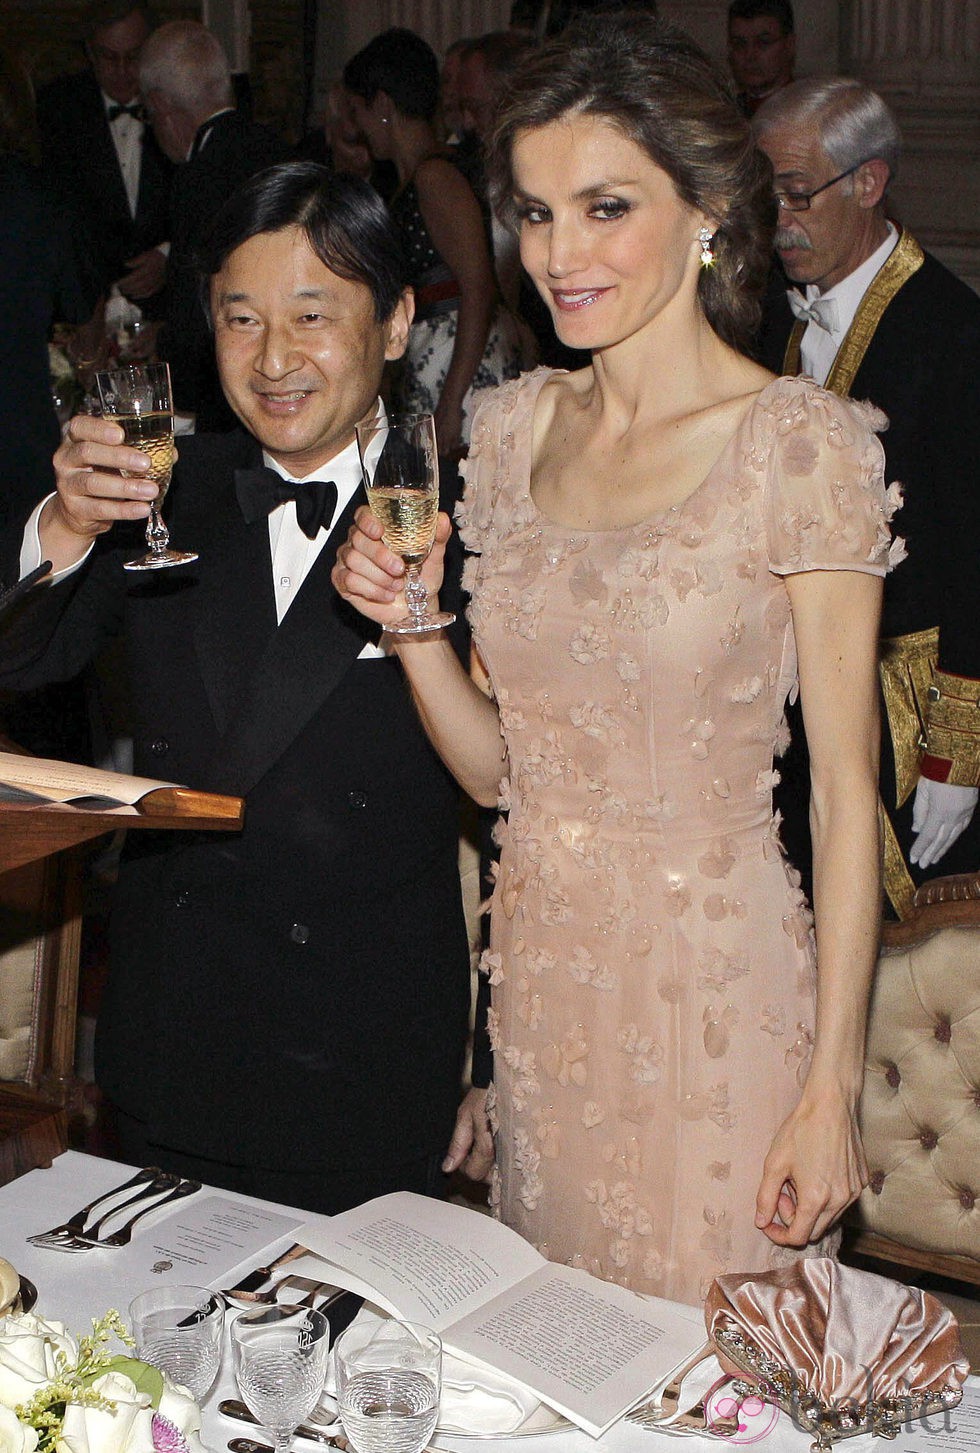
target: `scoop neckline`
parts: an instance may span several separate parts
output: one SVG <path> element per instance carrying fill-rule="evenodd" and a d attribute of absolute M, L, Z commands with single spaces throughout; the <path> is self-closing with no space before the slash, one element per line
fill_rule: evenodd
<path fill-rule="evenodd" d="M 555 521 L 539 507 L 531 492 L 531 451 L 529 446 L 527 453 L 528 462 L 522 480 L 523 493 L 540 525 L 575 536 L 610 536 L 629 533 L 646 529 L 657 522 L 681 515 L 694 500 L 705 490 L 735 444 L 766 393 L 785 380 L 778 376 L 761 388 L 747 407 L 741 420 L 703 477 L 683 499 L 654 512 L 631 524 L 599 529 L 577 527 Z M 526 425 L 533 439 L 534 414 L 540 391 L 549 379 L 568 370 L 558 369 L 540 369 L 542 375 L 527 413 Z"/>

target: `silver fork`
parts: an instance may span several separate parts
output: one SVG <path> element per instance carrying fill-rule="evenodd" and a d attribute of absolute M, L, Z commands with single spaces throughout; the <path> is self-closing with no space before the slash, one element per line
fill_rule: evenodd
<path fill-rule="evenodd" d="M 82 1231 L 91 1212 L 105 1201 L 125 1191 L 154 1179 L 162 1174 L 160 1167 L 144 1167 L 129 1180 L 103 1193 L 71 1215 L 65 1222 L 45 1232 L 32 1235 L 26 1238 L 29 1243 L 41 1246 L 49 1245 L 53 1241 L 69 1240 Z"/>
<path fill-rule="evenodd" d="M 127 1246 L 131 1239 L 135 1225 L 142 1217 L 174 1201 L 188 1197 L 202 1188 L 202 1183 L 194 1180 L 183 1180 L 166 1195 L 139 1210 L 119 1230 L 101 1238 L 93 1238 L 91 1231 L 75 1238 L 77 1249 L 100 1248 L 117 1248 Z M 175 1178 L 171 1176 L 168 1181 L 171 1185 Z"/>
<path fill-rule="evenodd" d="M 108 1220 L 140 1202 L 158 1197 L 164 1192 L 172 1189 L 179 1181 L 179 1177 L 169 1172 L 159 1171 L 153 1180 L 142 1188 L 133 1196 L 106 1211 L 86 1229 L 78 1231 L 69 1237 L 57 1238 L 44 1244 L 49 1248 L 70 1253 L 85 1250 L 96 1244 L 102 1244 L 98 1239 L 98 1234 L 101 1228 Z"/>

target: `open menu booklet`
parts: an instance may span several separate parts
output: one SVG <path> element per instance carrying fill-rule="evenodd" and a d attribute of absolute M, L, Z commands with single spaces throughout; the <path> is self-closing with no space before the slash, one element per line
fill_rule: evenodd
<path fill-rule="evenodd" d="M 549 1263 L 515 1232 L 480 1212 L 406 1192 L 381 1197 L 296 1232 L 298 1241 L 328 1263 L 331 1281 L 363 1296 L 396 1317 L 429 1325 L 441 1335 L 446 1349 L 468 1361 L 485 1364 L 512 1377 L 593 1437 L 598 1437 L 705 1342 L 703 1315 L 693 1309 L 638 1295 L 573 1268 Z"/>
<path fill-rule="evenodd" d="M 175 789 L 176 784 L 82 766 L 67 762 L 0 751 L 0 802 L 28 806 L 47 806 L 61 804 L 81 809 L 103 810 L 133 807 L 149 794 Z"/>

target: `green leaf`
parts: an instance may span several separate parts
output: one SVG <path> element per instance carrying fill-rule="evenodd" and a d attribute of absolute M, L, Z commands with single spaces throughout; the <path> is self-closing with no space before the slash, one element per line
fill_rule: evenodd
<path fill-rule="evenodd" d="M 155 1410 L 159 1408 L 164 1387 L 164 1375 L 160 1369 L 143 1361 L 120 1354 L 112 1357 L 93 1376 L 98 1377 L 109 1371 L 119 1372 L 131 1379 L 137 1391 L 150 1395 L 151 1405 Z"/>

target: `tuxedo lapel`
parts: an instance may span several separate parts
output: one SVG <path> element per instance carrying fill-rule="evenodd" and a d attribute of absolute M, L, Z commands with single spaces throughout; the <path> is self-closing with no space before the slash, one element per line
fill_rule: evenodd
<path fill-rule="evenodd" d="M 267 519 L 246 524 L 232 492 L 226 507 L 217 515 L 217 529 L 210 543 L 200 542 L 201 557 L 209 566 L 201 572 L 199 606 L 194 632 L 196 654 L 218 732 L 224 734 L 241 708 L 255 664 L 276 634 L 276 611 Z"/>
<path fill-rule="evenodd" d="M 380 629 L 360 615 L 338 597 L 330 579 L 338 548 L 345 539 L 356 508 L 364 499 L 359 490 L 342 514 L 281 623 L 252 654 L 253 665 L 217 751 L 213 769 L 214 790 L 246 794 L 301 733 L 367 643 L 380 639 Z M 271 584 L 271 569 L 267 562 L 265 572 Z M 267 534 L 267 525 L 261 521 L 258 527 Z"/>
<path fill-rule="evenodd" d="M 97 93 L 98 109 L 92 117 L 91 139 L 92 143 L 88 161 L 93 177 L 99 177 L 98 186 L 91 189 L 103 198 L 106 209 L 111 215 L 128 224 L 131 220 L 125 185 L 110 127 L 101 98 L 101 93 Z"/>

